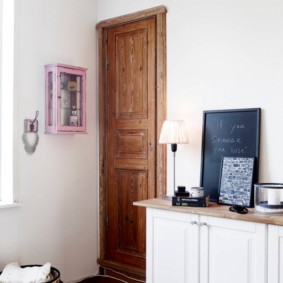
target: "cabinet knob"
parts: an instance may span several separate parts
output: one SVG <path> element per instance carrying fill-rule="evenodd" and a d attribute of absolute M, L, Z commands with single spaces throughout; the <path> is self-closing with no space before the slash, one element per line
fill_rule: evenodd
<path fill-rule="evenodd" d="M 199 222 L 201 223 L 198 225 L 203 226 L 208 226 L 207 223 L 203 222 Z"/>
<path fill-rule="evenodd" d="M 197 225 L 197 221 L 191 221 L 191 225 Z"/>

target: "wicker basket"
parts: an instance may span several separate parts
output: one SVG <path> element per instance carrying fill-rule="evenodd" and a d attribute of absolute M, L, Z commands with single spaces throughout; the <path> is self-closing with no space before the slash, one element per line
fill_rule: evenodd
<path fill-rule="evenodd" d="M 51 267 L 51 269 L 50 276 L 52 278 L 48 281 L 43 282 L 45 283 L 63 283 L 60 279 L 60 271 L 57 269 L 53 267 Z M 27 267 L 32 267 L 37 266 L 39 267 L 43 265 L 24 265 L 20 267 L 24 268 Z M 1 274 L 3 272 L 0 272 L 0 276 Z"/>

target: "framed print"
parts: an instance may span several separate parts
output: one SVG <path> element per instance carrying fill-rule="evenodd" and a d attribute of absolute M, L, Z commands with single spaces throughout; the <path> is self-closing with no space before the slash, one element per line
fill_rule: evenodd
<path fill-rule="evenodd" d="M 219 185 L 219 198 L 218 202 L 221 204 L 235 205 L 239 205 L 248 207 L 252 207 L 253 192 L 254 174 L 254 170 L 255 158 L 237 157 L 222 157 L 222 165 L 220 178 Z"/>
<path fill-rule="evenodd" d="M 221 169 L 221 164 L 223 156 L 230 157 L 255 157 L 254 172 L 254 181 L 257 182 L 258 178 L 260 139 L 260 128 L 261 108 L 245 108 L 247 109 L 223 110 L 211 110 L 203 112 L 202 150 L 201 161 L 200 186 L 203 187 L 206 195 L 210 195 L 210 201 L 214 202 L 218 202 L 219 194 L 219 184 Z"/>

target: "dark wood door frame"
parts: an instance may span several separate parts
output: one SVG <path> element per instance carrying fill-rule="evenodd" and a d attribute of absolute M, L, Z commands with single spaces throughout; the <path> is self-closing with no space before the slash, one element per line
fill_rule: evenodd
<path fill-rule="evenodd" d="M 100 250 L 99 263 L 107 267 L 119 269 L 119 266 L 111 265 L 111 263 L 104 261 L 105 257 L 105 245 L 104 236 L 106 215 L 105 208 L 106 199 L 105 180 L 106 176 L 105 171 L 105 167 L 106 147 L 105 143 L 106 137 L 106 110 L 107 102 L 105 98 L 107 73 L 106 70 L 106 52 L 104 48 L 105 44 L 105 33 L 108 28 L 148 18 L 155 18 L 157 30 L 156 46 L 157 50 L 156 67 L 156 80 L 157 110 L 156 131 L 157 135 L 156 140 L 158 141 L 159 135 L 161 130 L 162 124 L 166 117 L 166 38 L 166 7 L 162 6 L 154 8 L 99 22 L 96 27 L 98 32 L 98 48 L 99 66 L 98 70 L 99 74 L 99 196 L 100 230 Z M 157 153 L 156 173 L 157 178 L 156 183 L 156 198 L 166 194 L 166 146 L 162 145 L 157 145 L 156 151 Z M 132 270 L 134 274 L 144 276 L 139 270 Z M 128 271 L 125 269 L 120 271 Z M 130 274 L 131 270 L 128 270 Z"/>

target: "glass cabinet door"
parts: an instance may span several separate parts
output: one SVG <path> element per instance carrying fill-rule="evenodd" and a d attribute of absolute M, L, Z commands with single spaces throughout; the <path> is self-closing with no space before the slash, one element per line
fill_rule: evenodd
<path fill-rule="evenodd" d="M 81 86 L 82 76 L 78 75 L 74 75 L 62 72 L 60 76 L 60 97 L 59 95 L 60 101 L 60 126 L 72 126 L 74 127 L 81 126 Z"/>

